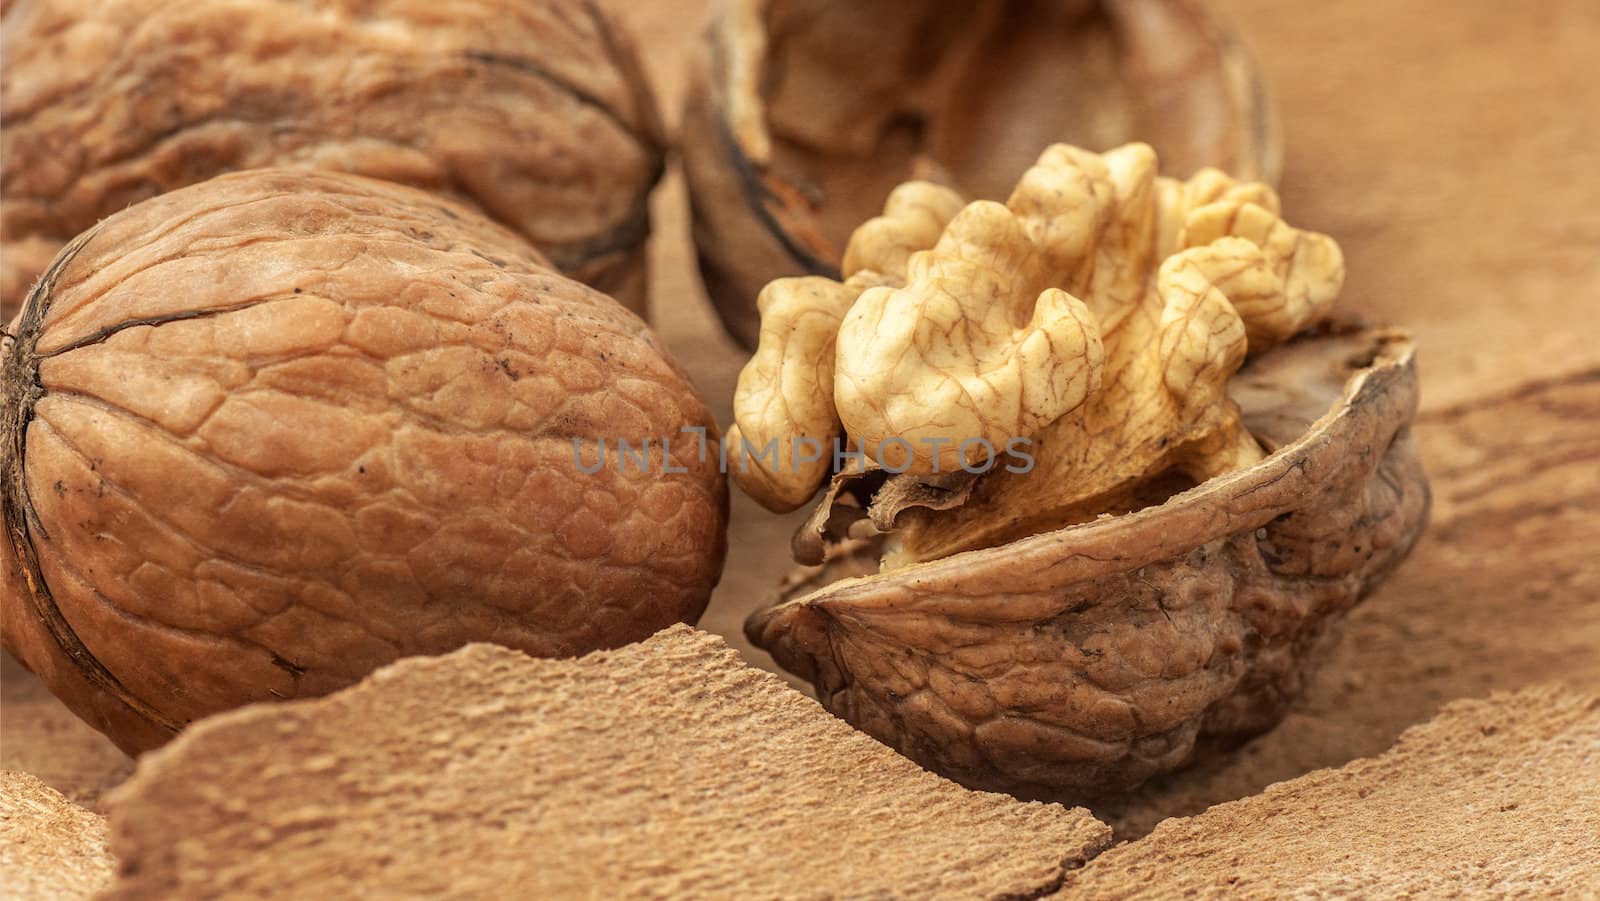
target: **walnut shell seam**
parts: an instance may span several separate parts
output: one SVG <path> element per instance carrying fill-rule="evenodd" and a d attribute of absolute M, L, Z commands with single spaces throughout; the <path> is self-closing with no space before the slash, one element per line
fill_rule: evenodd
<path fill-rule="evenodd" d="M 35 402 L 45 393 L 39 377 L 39 359 L 34 353 L 58 277 L 99 230 L 98 226 L 82 234 L 65 247 L 35 285 L 26 300 L 15 335 L 9 337 L 0 368 L 0 383 L 18 385 L 15 402 L 0 408 L 0 434 L 7 436 L 0 454 L 0 505 L 7 527 L 7 541 L 29 589 L 19 593 L 62 652 L 75 663 L 84 679 L 162 732 L 175 735 L 180 727 L 131 692 L 88 648 L 58 608 L 40 565 L 32 534 L 42 528 L 28 499 L 24 465 L 28 425 L 33 418 Z"/>

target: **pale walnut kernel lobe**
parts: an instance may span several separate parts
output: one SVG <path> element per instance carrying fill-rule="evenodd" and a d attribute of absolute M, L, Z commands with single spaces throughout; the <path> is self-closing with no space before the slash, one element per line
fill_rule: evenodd
<path fill-rule="evenodd" d="M 870 287 L 852 306 L 839 331 L 834 398 L 847 433 L 874 452 L 894 437 L 911 442 L 909 472 L 933 475 L 986 459 L 979 446 L 964 452 L 962 444 L 979 438 L 995 449 L 1014 436 L 1027 435 L 1078 406 L 1100 384 L 1100 339 L 1082 302 L 1045 282 L 1036 264 L 1036 253 L 1014 214 L 1002 204 L 980 201 L 966 207 L 952 219 L 931 249 L 910 256 L 904 288 Z"/>
<path fill-rule="evenodd" d="M 762 339 L 754 355 L 741 372 L 734 400 L 735 423 L 728 436 L 736 477 L 747 492 L 770 510 L 784 512 L 802 506 L 825 480 L 832 463 L 833 442 L 842 432 L 834 401 L 836 344 L 844 318 L 866 290 L 881 287 L 904 288 L 911 255 L 932 247 L 963 205 L 961 197 L 949 189 L 923 181 L 898 186 L 885 203 L 883 214 L 866 222 L 852 236 L 845 254 L 845 279 L 842 283 L 818 276 L 777 279 L 763 289 L 756 303 L 762 317 Z M 780 457 L 775 459 L 766 449 L 770 445 Z"/>
<path fill-rule="evenodd" d="M 1332 240 L 1284 224 L 1271 190 L 1206 169 L 1185 182 L 1159 176 L 1152 148 L 1134 143 L 1098 154 L 1059 144 L 1046 149 L 1003 203 L 981 200 L 963 206 L 952 191 L 915 181 L 892 192 L 883 214 L 857 229 L 846 252 L 850 276 L 841 284 L 814 276 L 802 281 L 811 297 L 827 297 L 827 316 L 812 316 L 804 343 L 796 340 L 789 304 L 765 317 L 756 361 L 742 374 L 734 411 L 743 433 L 780 438 L 778 460 L 741 469 L 740 484 L 774 509 L 793 509 L 827 479 L 824 461 L 799 470 L 785 454 L 796 436 L 834 440 L 868 455 L 859 471 L 842 474 L 822 502 L 843 512 L 819 511 L 806 534 L 824 538 L 859 519 L 853 508 L 892 535 L 884 547 L 884 566 L 892 568 L 1006 542 L 1154 502 L 1177 480 L 1195 483 L 1253 464 L 1264 455 L 1226 394 L 1226 383 L 1251 352 L 1260 353 L 1324 315 L 1342 283 L 1342 261 Z M 813 536 L 796 542 L 805 563 L 817 562 Z M 768 288 L 763 303 L 791 288 L 781 279 Z M 951 479 L 961 480 L 959 502 L 950 502 Z M 1022 465 L 1010 465 L 1017 449 L 1028 454 Z M 837 319 L 834 341 L 823 331 Z"/>
<path fill-rule="evenodd" d="M 491 640 L 538 655 L 567 655 L 641 639 L 667 624 L 698 617 L 721 568 L 726 510 L 714 421 L 644 323 L 606 297 L 560 275 L 522 238 L 467 208 L 419 191 L 358 177 L 299 170 L 256 170 L 169 193 L 111 217 L 61 258 L 27 310 L 6 359 L 8 564 L 32 576 L 6 582 L 6 645 L 82 716 L 130 751 L 160 745 L 169 729 L 240 703 L 325 694 L 400 656 L 446 651 L 470 640 Z M 582 472 L 577 464 L 622 439 L 648 449 L 644 464 Z M 662 442 L 686 427 L 707 429 L 707 454 L 679 441 Z"/>
<path fill-rule="evenodd" d="M 859 294 L 849 286 L 818 277 L 779 279 L 764 289 L 761 301 L 764 342 L 740 374 L 735 401 L 735 423 L 727 435 L 734 472 L 747 491 L 765 506 L 779 512 L 797 508 L 810 499 L 831 465 L 831 446 L 841 427 L 833 403 L 833 370 L 831 364 L 841 320 Z M 766 447 L 781 458 L 775 465 Z M 791 452 L 805 446 L 804 455 Z"/>

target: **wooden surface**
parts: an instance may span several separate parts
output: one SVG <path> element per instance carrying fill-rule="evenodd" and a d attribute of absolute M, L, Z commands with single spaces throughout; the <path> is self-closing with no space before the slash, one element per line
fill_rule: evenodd
<path fill-rule="evenodd" d="M 678 625 L 639 643 L 573 660 L 539 660 L 483 643 L 440 657 L 403 660 L 355 687 L 316 701 L 246 709 L 211 718 L 142 760 L 137 774 L 111 796 L 112 847 L 122 873 L 103 901 L 186 898 L 513 898 L 754 899 L 792 897 L 802 885 L 810 898 L 1038 898 L 1110 843 L 1111 831 L 1084 811 L 971 791 L 931 774 L 832 716 L 770 675 L 749 668 L 716 636 Z"/>
<path fill-rule="evenodd" d="M 1287 149 L 1282 194 L 1291 221 L 1335 235 L 1346 251 L 1350 277 L 1342 306 L 1414 329 L 1420 342 L 1425 409 L 1417 431 L 1437 499 L 1431 531 L 1398 574 L 1350 618 L 1345 639 L 1303 702 L 1281 727 L 1219 764 L 1173 777 L 1115 808 L 1101 809 L 1125 838 L 1145 833 L 1162 817 L 1257 793 L 1272 782 L 1384 751 L 1406 727 L 1427 720 L 1448 700 L 1549 681 L 1600 690 L 1600 329 L 1600 2 L 1576 0 L 1513 4 L 1484 0 L 1351 0 L 1335 4 L 1286 4 L 1269 0 L 1218 1 L 1262 64 L 1283 116 Z M 673 172 L 657 194 L 652 283 L 656 322 L 724 423 L 741 359 L 718 333 L 693 268 L 681 179 Z M 71 797 L 89 800 L 125 763 L 90 732 L 61 727 L 35 682 L 7 666 L 0 766 L 31 768 Z M 767 515 L 735 491 L 730 563 L 702 625 L 725 636 L 757 665 L 772 665 L 744 641 L 739 626 L 786 566 L 786 544 L 797 518 Z M 664 107 L 675 118 L 685 52 L 699 35 L 699 4 L 616 4 L 639 32 Z"/>
<path fill-rule="evenodd" d="M 1593 372 L 1600 362 L 1600 99 L 1600 4 L 1589 0 L 1540 0 L 1530 3 L 1460 0 L 1292 4 L 1262 0 L 1227 0 L 1214 4 L 1231 17 L 1263 68 L 1282 112 L 1287 150 L 1281 191 L 1294 220 L 1335 235 L 1346 252 L 1349 275 L 1341 306 L 1412 327 L 1421 339 L 1426 411 L 1476 404 L 1525 384 Z"/>
<path fill-rule="evenodd" d="M 104 886 L 111 877 L 115 865 L 107 847 L 107 824 L 103 818 L 72 803 L 35 776 L 20 772 L 0 771 L 0 874 L 3 878 L 0 894 L 7 898 L 46 899 L 87 897 Z"/>
<path fill-rule="evenodd" d="M 1600 804 L 1593 803 L 1593 788 L 1600 779 L 1600 695 L 1584 695 L 1559 686 L 1546 686 L 1451 703 L 1432 721 L 1410 728 L 1383 754 L 1305 775 L 1193 817 L 1169 819 L 1142 840 L 1123 844 L 1071 873 L 1054 898 L 1137 899 L 1428 898 L 1551 897 L 1600 887 Z"/>

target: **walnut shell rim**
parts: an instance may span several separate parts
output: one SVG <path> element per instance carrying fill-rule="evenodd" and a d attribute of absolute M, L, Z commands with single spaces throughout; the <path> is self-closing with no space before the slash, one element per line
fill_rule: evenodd
<path fill-rule="evenodd" d="M 1427 481 L 1408 430 L 1419 399 L 1413 343 L 1403 331 L 1371 330 L 1300 338 L 1255 360 L 1235 379 L 1234 390 L 1251 428 L 1273 453 L 1258 464 L 1204 483 L 1153 507 L 879 575 L 850 553 L 792 576 L 771 605 L 750 615 L 745 633 L 787 669 L 814 683 L 823 706 L 914 760 L 970 787 L 1041 797 L 1091 799 L 1126 791 L 1212 751 L 1272 728 L 1286 712 L 1336 635 L 1342 618 L 1405 558 L 1425 527 L 1430 503 Z"/>
<path fill-rule="evenodd" d="M 881 191 L 842 189 L 832 211 L 825 190 L 792 164 L 798 150 L 768 123 L 768 99 L 739 83 L 765 80 L 769 38 L 761 18 L 769 4 L 760 0 L 725 0 L 717 5 L 706 39 L 691 71 L 680 142 L 691 205 L 693 233 L 702 280 L 725 329 L 743 348 L 753 349 L 760 329 L 755 298 L 772 278 L 815 274 L 837 279 L 841 253 L 850 228 L 875 214 L 890 186 L 921 175 L 869 157 L 864 165 L 888 173 Z M 1282 161 L 1281 127 L 1253 58 L 1216 16 L 1191 0 L 1063 0 L 1054 6 L 1090 9 L 1134 50 L 1116 49 L 1128 57 L 1112 81 L 1090 72 L 1094 91 L 1119 98 L 1116 123 L 1073 123 L 1067 132 L 1027 137 L 1026 153 L 1035 153 L 1042 143 L 1063 142 L 1101 150 L 1137 139 L 1150 142 L 1184 174 L 1210 164 L 1243 179 L 1276 184 Z M 859 166 L 847 153 L 819 156 L 813 169 Z M 1024 160 L 995 181 L 1008 186 L 1028 165 Z M 994 193 L 957 183 L 966 195 L 979 199 Z M 1065 69 L 1060 77 L 1071 82 L 1075 74 Z"/>

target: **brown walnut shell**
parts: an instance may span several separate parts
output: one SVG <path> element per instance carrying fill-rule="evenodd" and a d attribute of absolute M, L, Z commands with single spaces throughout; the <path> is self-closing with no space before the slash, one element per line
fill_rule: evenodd
<path fill-rule="evenodd" d="M 979 4 L 861 0 L 718 0 L 709 35 L 692 71 L 680 143 L 693 211 L 693 228 L 703 280 L 726 329 L 747 348 L 754 348 L 760 327 L 755 298 L 774 278 L 810 274 L 838 278 L 842 251 L 854 228 L 878 214 L 893 187 L 915 177 L 947 183 L 970 199 L 1003 199 L 1043 147 L 1058 141 L 1099 151 L 1136 140 L 1154 146 L 1168 174 L 1184 176 L 1209 165 L 1245 180 L 1276 182 L 1281 150 L 1277 125 L 1250 57 L 1195 0 L 1012 0 Z"/>
<path fill-rule="evenodd" d="M 245 0 L 31 0 L 5 4 L 0 39 L 0 110 L 4 171 L 0 176 L 0 315 L 10 320 L 33 282 L 65 243 L 101 219 L 143 199 L 230 171 L 269 166 L 302 166 L 349 172 L 421 187 L 473 205 L 534 243 L 560 270 L 643 312 L 648 193 L 662 173 L 665 139 L 630 38 L 590 0 L 320 0 L 314 3 Z"/>
<path fill-rule="evenodd" d="M 828 709 L 933 770 L 970 786 L 1042 796 L 1093 797 L 1123 790 L 1188 763 L 1200 751 L 1232 744 L 1270 728 L 1287 712 L 1347 612 L 1405 557 L 1425 527 L 1429 489 L 1408 429 L 1419 397 L 1411 341 L 1396 331 L 1303 337 L 1252 360 L 1230 385 L 1247 425 L 1271 453 L 1260 463 L 1208 481 L 1149 508 L 877 575 L 869 546 L 796 576 L 774 604 L 751 615 L 745 631 L 786 668 L 812 681 Z"/>
<path fill-rule="evenodd" d="M 135 205 L 70 243 L 30 295 L 0 370 L 0 499 L 5 517 L 3 643 L 77 713 L 131 753 L 160 744 L 189 721 L 245 703 L 326 694 L 401 656 L 441 653 L 473 641 L 492 641 L 541 656 L 572 655 L 637 640 L 702 612 L 723 563 L 727 498 L 711 415 L 646 324 L 605 296 L 559 274 L 523 239 L 469 209 L 414 189 L 340 173 L 281 169 L 230 174 Z M 652 444 L 647 465 L 593 467 L 597 443 Z M 679 433 L 682 427 L 706 429 L 706 450 Z"/>

